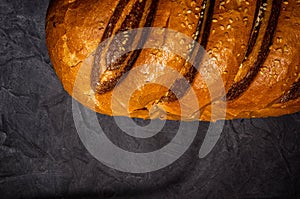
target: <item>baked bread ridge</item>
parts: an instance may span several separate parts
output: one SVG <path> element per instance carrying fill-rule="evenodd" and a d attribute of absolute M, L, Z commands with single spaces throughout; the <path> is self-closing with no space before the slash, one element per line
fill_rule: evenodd
<path fill-rule="evenodd" d="M 227 94 L 234 89 L 232 85 L 237 84 L 247 76 L 251 70 L 256 73 L 245 90 L 238 96 L 226 101 L 226 119 L 276 116 L 293 113 L 300 110 L 299 86 L 300 76 L 300 58 L 298 54 L 300 50 L 300 3 L 296 1 L 224 1 L 220 0 L 214 1 L 204 1 L 179 0 L 175 1 L 158 1 L 151 26 L 167 28 L 183 33 L 190 37 L 194 36 L 204 3 L 213 7 L 213 12 L 207 13 L 205 24 L 210 24 L 202 27 L 203 31 L 197 40 L 200 44 L 204 44 L 209 56 L 214 59 L 223 80 Z M 111 108 L 112 90 L 100 94 L 91 89 L 90 81 L 80 86 L 74 90 L 75 79 L 84 61 L 89 64 L 93 64 L 92 54 L 97 48 L 120 1 L 78 0 L 52 0 L 48 10 L 46 27 L 47 45 L 53 66 L 66 91 L 82 104 L 97 112 L 109 115 L 113 114 Z M 149 111 L 154 103 L 168 112 L 160 119 L 182 119 L 179 101 L 159 101 L 169 91 L 165 86 L 149 84 L 142 89 L 135 91 L 129 102 L 129 111 L 117 114 L 147 119 L 149 117 Z M 184 60 L 164 51 L 160 51 L 153 53 L 153 49 L 143 49 L 131 68 L 139 70 L 139 65 L 157 62 L 182 72 Z M 207 121 L 212 120 L 209 92 L 202 76 L 198 72 L 192 80 L 191 85 L 198 98 L 199 106 L 201 113 L 199 118 L 190 118 L 184 115 L 183 120 L 196 119 Z M 264 15 L 260 21 L 258 35 L 253 34 L 253 23 L 260 15 L 258 5 L 263 5 Z M 251 69 L 263 50 L 268 55 L 263 59 L 256 69 Z M 262 40 L 266 40 L 267 35 L 271 35 L 271 41 L 267 44 L 262 44 Z M 129 0 L 127 5 L 128 9 L 138 1 Z M 274 33 L 268 32 L 271 28 L 269 21 L 273 21 Z M 86 75 L 78 79 L 90 78 L 89 71 L 86 71 Z M 253 41 L 253 51 L 249 50 L 249 41 Z M 218 115 L 214 115 L 214 119 L 221 119 Z M 280 12 L 274 8 L 276 3 Z M 250 58 L 245 59 L 246 53 Z M 155 72 L 150 70 L 150 74 Z"/>

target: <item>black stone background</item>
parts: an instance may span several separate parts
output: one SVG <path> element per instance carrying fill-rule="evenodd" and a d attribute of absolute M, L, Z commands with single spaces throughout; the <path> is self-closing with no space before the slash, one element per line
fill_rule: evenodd
<path fill-rule="evenodd" d="M 197 158 L 198 151 L 205 134 L 208 123 L 201 122 L 198 131 L 197 137 L 191 147 L 180 159 L 170 166 L 156 172 L 143 174 L 131 174 L 119 172 L 105 166 L 92 157 L 87 151 L 77 135 L 72 116 L 71 107 L 71 98 L 63 89 L 51 65 L 46 48 L 44 26 L 48 0 L 0 0 L 0 112 L 0 199 L 23 198 L 203 198 L 300 198 L 300 113 L 275 118 L 261 119 L 242 119 L 226 122 L 221 137 L 213 151 L 204 159 Z M 125 135 L 115 126 L 112 117 L 98 115 L 99 120 L 110 139 L 126 148 L 139 151 L 154 149 L 167 143 L 172 137 L 178 126 L 178 122 L 168 122 L 164 130 L 148 142 L 140 142 Z M 140 120 L 134 120 L 143 126 L 147 122 Z"/>

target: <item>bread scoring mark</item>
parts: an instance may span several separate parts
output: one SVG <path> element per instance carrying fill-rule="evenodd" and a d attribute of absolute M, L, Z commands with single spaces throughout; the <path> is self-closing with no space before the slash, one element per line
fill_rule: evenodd
<path fill-rule="evenodd" d="M 195 50 L 195 46 L 193 43 L 189 48 L 187 54 L 189 55 L 184 64 L 183 68 L 180 72 L 183 76 L 183 78 L 175 80 L 175 81 L 171 88 L 166 95 L 161 98 L 162 101 L 169 102 L 175 101 L 180 98 L 186 93 L 189 88 L 187 84 L 183 84 L 186 80 L 188 83 L 192 83 L 198 71 L 197 69 L 201 62 L 203 57 L 203 51 L 200 49 Z M 214 9 L 215 1 L 213 0 L 204 0 L 201 5 L 201 9 L 199 14 L 199 18 L 196 30 L 193 35 L 193 39 L 199 43 L 205 49 L 207 45 L 210 33 L 211 25 L 213 18 Z M 196 58 L 193 67 L 189 62 L 189 57 L 193 57 L 194 53 Z"/>
<path fill-rule="evenodd" d="M 251 34 L 251 37 L 256 37 L 256 42 L 253 42 L 254 39 L 250 38 L 248 45 L 252 45 L 251 53 L 245 53 L 250 55 L 246 56 L 241 65 L 236 78 L 240 80 L 234 82 L 229 89 L 226 95 L 226 98 L 228 101 L 236 99 L 242 95 L 249 87 L 257 75 L 262 65 L 265 61 L 270 51 L 270 47 L 273 42 L 274 36 L 277 26 L 281 8 L 282 0 L 269 0 L 265 3 L 264 1 L 261 2 L 260 9 L 264 12 L 268 5 L 271 4 L 271 11 L 269 15 L 267 11 L 264 15 L 264 20 L 261 25 L 256 21 L 260 20 L 260 15 L 259 13 L 254 23 L 258 23 L 259 29 L 258 34 Z M 243 74 L 247 68 L 250 68 L 246 74 Z M 256 26 L 254 24 L 254 32 Z M 264 21 L 268 23 L 265 25 Z"/>
<path fill-rule="evenodd" d="M 128 14 L 127 13 L 124 8 L 129 7 L 130 7 L 130 3 L 129 5 L 130 0 L 120 0 L 117 5 L 111 17 L 107 26 L 106 27 L 100 42 L 101 43 L 108 39 L 113 35 L 114 35 L 116 26 L 120 25 L 120 21 L 124 21 L 121 19 Z M 92 68 L 91 79 L 91 84 L 93 89 L 95 90 L 96 84 L 98 84 L 98 83 L 100 76 L 100 71 L 103 72 L 106 68 L 106 65 L 104 57 L 105 57 L 105 53 L 103 52 L 107 51 L 107 46 L 105 50 L 99 47 L 96 50 L 95 58 L 94 63 Z M 105 68 L 105 69 L 102 70 L 102 68 Z"/>
<path fill-rule="evenodd" d="M 246 51 L 243 59 L 242 62 L 244 62 L 251 53 L 254 47 L 258 37 L 259 32 L 261 27 L 262 19 L 264 18 L 267 4 L 267 0 L 258 0 L 256 5 L 256 9 L 253 24 L 252 22 L 252 27 L 250 37 L 248 43 L 247 49 Z"/>
<path fill-rule="evenodd" d="M 98 93 L 101 94 L 105 93 L 113 89 L 117 83 L 125 73 L 131 69 L 139 55 L 141 50 L 137 50 L 129 51 L 137 46 L 142 47 L 147 39 L 148 33 L 144 33 L 137 35 L 135 31 L 129 36 L 127 31 L 132 29 L 151 26 L 158 2 L 153 0 L 121 0 L 118 5 L 106 29 L 103 37 L 101 41 L 103 41 L 114 35 L 119 33 L 118 39 L 114 39 L 108 42 L 107 46 L 103 48 L 97 47 L 96 53 L 91 75 L 91 85 L 93 90 Z M 118 55 L 123 52 L 131 51 L 121 56 Z M 127 12 L 125 14 L 121 12 Z"/>
<path fill-rule="evenodd" d="M 280 100 L 281 103 L 283 103 L 287 102 L 291 100 L 294 100 L 300 97 L 300 78 L 297 78 L 299 79 L 295 82 L 293 84 L 288 92 L 284 95 L 282 97 Z"/>
<path fill-rule="evenodd" d="M 133 6 L 130 12 L 126 17 L 122 23 L 121 27 L 117 30 L 115 34 L 122 33 L 120 39 L 119 37 L 118 40 L 113 40 L 108 49 L 106 56 L 107 61 L 105 62 L 107 63 L 111 62 L 112 59 L 113 61 L 116 55 L 114 55 L 115 52 L 126 51 L 130 51 L 132 45 L 136 38 L 136 34 L 131 34 L 129 38 L 128 35 L 126 31 L 132 29 L 139 27 L 139 25 L 140 21 L 137 19 L 141 19 L 144 12 L 145 6 L 145 2 L 147 1 L 137 1 Z M 134 52 L 129 52 L 116 59 L 115 61 L 107 66 L 107 70 L 115 70 L 121 67 L 129 56 L 133 53 L 138 53 L 141 51 L 132 51 Z M 122 41 L 120 43 L 119 39 Z"/>
<path fill-rule="evenodd" d="M 205 49 L 207 45 L 210 33 L 211 26 L 213 18 L 214 10 L 215 1 L 207 0 L 206 0 L 204 4 L 203 5 L 202 9 L 200 13 L 200 19 L 202 14 L 205 21 L 204 28 L 202 28 L 200 32 L 201 32 L 201 39 L 200 41 L 198 37 L 196 41 L 200 43 L 201 46 Z M 202 22 L 203 24 L 203 21 Z"/>
<path fill-rule="evenodd" d="M 115 10 L 114 11 L 113 15 L 112 15 L 108 24 L 106 28 L 102 37 L 101 42 L 102 42 L 112 36 L 113 32 L 113 31 L 115 27 L 114 25 L 116 25 L 123 12 L 124 8 L 126 7 L 130 0 L 120 0 Z"/>

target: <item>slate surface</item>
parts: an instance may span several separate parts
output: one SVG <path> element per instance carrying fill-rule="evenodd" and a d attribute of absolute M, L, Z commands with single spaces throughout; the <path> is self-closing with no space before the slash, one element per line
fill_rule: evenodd
<path fill-rule="evenodd" d="M 21 198 L 231 198 L 300 198 L 300 113 L 275 118 L 261 119 L 250 119 L 227 121 L 219 141 L 211 153 L 204 160 L 196 157 L 207 128 L 208 124 L 201 122 L 198 131 L 197 137 L 191 147 L 180 159 L 170 166 L 156 172 L 144 174 L 131 174 L 119 172 L 103 165 L 91 156 L 81 142 L 76 132 L 71 109 L 71 98 L 63 89 L 52 68 L 46 49 L 44 26 L 48 0 L 0 0 L 0 158 L 0 198 L 6 199 Z M 146 143 L 139 143 L 121 135 L 110 117 L 98 115 L 99 122 L 105 125 L 108 136 L 113 140 L 135 150 L 139 150 L 145 146 L 152 148 L 162 146 L 170 140 L 179 123 L 174 122 L 168 122 L 162 133 L 158 135 L 152 144 Z M 144 124 L 141 120 L 135 121 Z"/>

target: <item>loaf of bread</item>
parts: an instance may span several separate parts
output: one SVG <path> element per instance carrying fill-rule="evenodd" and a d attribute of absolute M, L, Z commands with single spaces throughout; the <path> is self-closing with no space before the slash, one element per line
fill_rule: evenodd
<path fill-rule="evenodd" d="M 52 0 L 49 6 L 46 22 L 46 39 L 50 57 L 54 68 L 66 91 L 82 104 L 87 107 L 102 114 L 134 117 L 147 119 L 159 117 L 163 119 L 180 120 L 209 120 L 277 116 L 300 111 L 300 0 L 294 0 L 146 0 Z M 213 82 L 208 83 L 206 77 L 188 62 L 188 58 L 160 48 L 143 48 L 147 43 L 151 43 L 156 35 L 136 35 L 132 38 L 127 39 L 125 34 L 121 43 L 135 47 L 139 45 L 141 49 L 134 49 L 115 59 L 113 47 L 124 48 L 118 44 L 111 42 L 109 48 L 105 47 L 99 50 L 99 45 L 115 35 L 139 28 L 152 27 L 171 30 L 194 40 L 204 48 L 209 59 L 213 61 L 214 66 L 220 75 L 224 91 L 214 91 Z M 126 96 L 124 88 L 129 85 L 136 85 L 127 101 L 121 98 L 114 99 L 114 92 L 119 86 Z M 170 70 L 179 72 L 181 78 L 173 79 L 169 87 L 159 83 L 158 79 L 170 80 Z M 196 110 L 190 107 L 194 100 L 181 102 L 180 98 L 184 98 L 191 92 L 195 94 L 197 106 Z M 164 42 L 177 46 L 185 43 L 180 39 L 169 38 L 165 36 Z M 113 104 L 114 100 L 126 108 L 118 110 Z M 194 49 L 189 49 L 188 53 L 198 56 Z M 189 88 L 181 85 L 182 80 L 189 83 Z M 146 67 L 156 62 L 160 67 Z M 148 83 L 138 86 L 146 79 L 152 80 Z M 218 104 L 226 109 L 218 111 Z"/>

